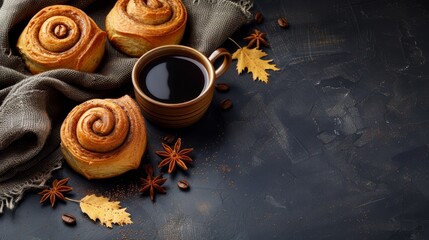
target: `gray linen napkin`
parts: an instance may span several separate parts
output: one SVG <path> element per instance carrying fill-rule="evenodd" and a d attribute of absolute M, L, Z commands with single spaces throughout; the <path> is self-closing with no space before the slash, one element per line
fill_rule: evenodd
<path fill-rule="evenodd" d="M 54 70 L 36 75 L 29 74 L 15 48 L 17 38 L 31 17 L 44 7 L 56 4 L 65 4 L 75 6 L 84 10 L 103 30 L 105 17 L 115 2 L 114 0 L 105 1 L 71 0 L 47 0 L 43 1 L 15 0 L 15 1 L 0 1 L 0 81 L 0 215 L 5 207 L 13 209 L 24 194 L 25 190 L 42 186 L 51 175 L 52 171 L 61 167 L 62 161 L 62 156 L 59 150 L 59 129 L 66 114 L 77 104 L 92 98 L 112 97 L 120 89 L 130 86 L 131 71 L 134 63 L 138 59 L 128 57 L 118 52 L 108 43 L 105 55 L 98 71 L 92 74 L 63 69 Z M 252 0 L 183 0 L 188 10 L 187 34 L 183 44 L 191 46 L 208 55 L 218 47 L 240 27 L 249 22 L 251 15 L 249 11 L 252 5 Z"/>

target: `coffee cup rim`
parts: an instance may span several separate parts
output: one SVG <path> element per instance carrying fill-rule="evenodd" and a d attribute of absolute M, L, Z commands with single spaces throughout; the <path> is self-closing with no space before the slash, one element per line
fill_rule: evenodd
<path fill-rule="evenodd" d="M 213 87 L 215 80 L 215 74 L 213 66 L 209 59 L 203 54 L 194 48 L 182 45 L 164 45 L 152 49 L 142 55 L 135 63 L 132 70 L 132 83 L 135 90 L 139 95 L 147 101 L 162 106 L 167 106 L 182 107 L 186 106 L 191 105 L 198 101 Z M 144 93 L 140 86 L 138 82 L 139 75 L 141 71 L 144 66 L 145 60 L 147 58 L 151 58 L 145 62 L 148 63 L 158 58 L 165 56 L 170 56 L 172 55 L 178 56 L 177 55 L 189 57 L 194 56 L 198 56 L 198 60 L 192 57 L 192 59 L 196 60 L 202 64 L 208 75 L 208 82 L 201 92 L 198 96 L 190 100 L 184 102 L 174 103 L 167 103 L 155 100 Z M 191 56 L 183 54 L 180 53 L 191 53 Z M 201 62 L 202 59 L 205 62 Z M 209 68 L 206 66 L 211 66 Z"/>

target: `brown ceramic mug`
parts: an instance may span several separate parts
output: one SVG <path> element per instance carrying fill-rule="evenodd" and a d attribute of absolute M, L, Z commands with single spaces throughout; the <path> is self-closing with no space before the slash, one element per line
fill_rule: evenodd
<path fill-rule="evenodd" d="M 145 117 L 150 121 L 160 126 L 170 128 L 180 128 L 190 126 L 196 122 L 204 115 L 211 103 L 214 93 L 216 79 L 227 71 L 231 63 L 231 55 L 226 49 L 220 48 L 214 51 L 208 58 L 200 52 L 193 48 L 181 45 L 166 45 L 152 49 L 147 52 L 137 60 L 132 72 L 132 81 L 134 88 L 135 97 Z M 216 68 L 213 65 L 215 61 L 223 56 L 223 62 Z"/>

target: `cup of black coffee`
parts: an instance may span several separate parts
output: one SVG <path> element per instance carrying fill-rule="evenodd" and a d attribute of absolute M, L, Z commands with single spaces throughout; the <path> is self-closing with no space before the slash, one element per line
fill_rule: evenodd
<path fill-rule="evenodd" d="M 135 96 L 138 103 L 142 110 L 144 116 L 150 121 L 163 127 L 172 128 L 180 128 L 190 126 L 199 120 L 206 112 L 212 100 L 214 92 L 216 79 L 224 73 L 229 67 L 231 63 L 231 55 L 227 50 L 220 48 L 214 51 L 208 58 L 196 49 L 181 45 L 165 45 L 150 50 L 140 57 L 134 66 L 132 73 L 132 80 Z M 221 58 L 224 57 L 222 62 L 216 69 L 213 65 L 215 61 Z"/>

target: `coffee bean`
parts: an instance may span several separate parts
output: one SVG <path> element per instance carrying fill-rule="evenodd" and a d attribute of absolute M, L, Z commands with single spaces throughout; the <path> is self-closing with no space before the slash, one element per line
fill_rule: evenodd
<path fill-rule="evenodd" d="M 162 142 L 168 145 L 170 145 L 174 143 L 176 139 L 176 136 L 172 134 L 168 134 L 162 137 Z"/>
<path fill-rule="evenodd" d="M 280 27 L 284 28 L 288 28 L 289 26 L 289 24 L 286 18 L 282 17 L 280 18 L 278 18 L 277 22 Z"/>
<path fill-rule="evenodd" d="M 186 180 L 181 180 L 177 182 L 178 187 L 182 190 L 188 190 L 190 186 L 188 181 Z"/>
<path fill-rule="evenodd" d="M 233 107 L 231 106 L 233 105 L 231 100 L 229 99 L 225 99 L 221 101 L 220 105 L 222 110 L 228 110 Z"/>
<path fill-rule="evenodd" d="M 263 16 L 261 12 L 257 12 L 255 15 L 254 22 L 255 20 L 255 23 L 259 24 L 263 22 Z"/>
<path fill-rule="evenodd" d="M 229 85 L 225 83 L 217 83 L 215 86 L 218 91 L 221 92 L 228 92 L 229 90 Z"/>
<path fill-rule="evenodd" d="M 69 214 L 63 214 L 62 217 L 63 222 L 68 225 L 76 225 L 76 219 L 73 215 Z"/>

